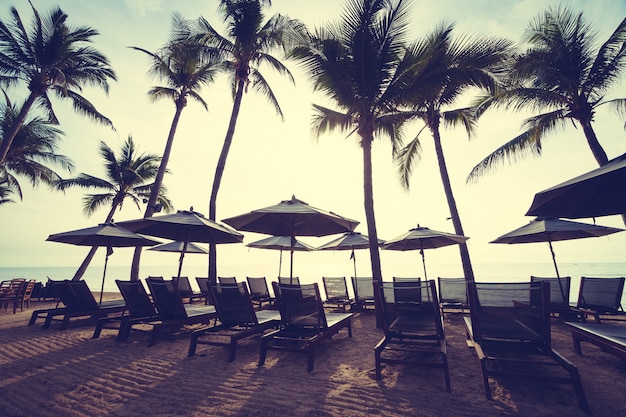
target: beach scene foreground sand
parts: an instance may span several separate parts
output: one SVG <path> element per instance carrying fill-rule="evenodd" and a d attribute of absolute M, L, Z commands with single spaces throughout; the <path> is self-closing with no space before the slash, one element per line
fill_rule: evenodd
<path fill-rule="evenodd" d="M 92 339 L 94 326 L 87 321 L 75 320 L 65 332 L 53 327 L 43 330 L 39 322 L 32 327 L 27 324 L 33 309 L 49 306 L 51 302 L 33 302 L 30 309 L 15 313 L 0 311 L 0 415 L 5 417 L 56 416 L 81 417 L 114 416 L 126 417 L 137 416 L 392 416 L 586 416 L 578 407 L 571 386 L 507 379 L 490 380 L 494 401 L 486 400 L 478 359 L 466 343 L 461 314 L 446 314 L 445 320 L 452 393 L 446 392 L 441 370 L 388 365 L 383 368 L 383 380 L 374 379 L 374 346 L 382 336 L 372 312 L 359 312 L 354 315 L 352 339 L 343 331 L 324 344 L 317 353 L 314 372 L 306 373 L 306 356 L 284 352 L 270 352 L 263 367 L 258 367 L 258 339 L 251 338 L 241 342 L 234 363 L 228 363 L 226 348 L 214 346 L 201 346 L 194 357 L 187 357 L 190 335 L 186 332 L 168 335 L 152 347 L 147 347 L 148 334 L 134 332 L 126 343 L 115 342 L 115 331 L 105 329 L 99 339 Z M 583 343 L 583 357 L 574 354 L 569 333 L 562 320 L 552 319 L 553 347 L 578 367 L 589 403 L 594 416 L 626 416 L 626 362 L 589 344 Z"/>

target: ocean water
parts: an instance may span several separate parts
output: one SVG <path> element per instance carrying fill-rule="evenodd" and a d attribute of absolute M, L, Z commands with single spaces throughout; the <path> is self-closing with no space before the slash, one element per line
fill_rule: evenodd
<path fill-rule="evenodd" d="M 473 267 L 476 281 L 490 282 L 528 281 L 531 275 L 546 277 L 555 277 L 554 265 L 550 263 L 474 263 Z M 626 276 L 626 263 L 561 263 L 559 267 L 560 276 L 572 276 L 570 300 L 577 300 L 580 276 L 603 277 L 617 277 Z M 76 265 L 64 267 L 0 267 L 0 280 L 21 277 L 45 282 L 48 277 L 52 279 L 71 279 L 77 269 Z M 348 278 L 354 274 L 351 263 L 338 263 L 318 264 L 302 266 L 294 272 L 294 276 L 298 276 L 302 283 L 318 282 L 321 286 L 322 276 L 344 276 Z M 241 264 L 219 265 L 218 276 L 235 276 L 238 281 L 244 281 L 247 276 L 265 276 L 269 282 L 277 278 L 279 271 L 279 265 L 255 264 Z M 130 267 L 108 266 L 104 286 L 104 292 L 118 292 L 114 279 L 129 280 Z M 425 277 L 420 264 L 417 270 L 415 263 L 406 265 L 391 265 L 392 271 L 383 269 L 384 280 L 391 280 L 392 276 L 415 277 Z M 462 277 L 461 267 L 456 264 L 434 264 L 428 264 L 428 278 L 435 279 L 439 276 L 446 277 Z M 177 264 L 141 266 L 140 277 L 155 276 L 170 277 L 177 274 Z M 90 265 L 83 278 L 94 292 L 99 292 L 102 284 L 103 274 L 103 265 Z M 208 276 L 206 265 L 184 265 L 181 275 L 188 276 L 192 285 L 197 288 L 195 277 Z M 289 276 L 289 265 L 284 263 L 280 271 L 282 276 Z M 367 275 L 359 272 L 365 268 L 363 262 L 356 271 L 361 275 Z M 626 291 L 621 304 L 626 307 Z"/>

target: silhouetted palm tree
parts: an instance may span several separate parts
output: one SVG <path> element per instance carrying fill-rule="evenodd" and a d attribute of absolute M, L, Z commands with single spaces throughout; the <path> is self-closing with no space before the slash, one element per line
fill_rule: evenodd
<path fill-rule="evenodd" d="M 94 85 L 108 92 L 108 80 L 116 80 L 115 74 L 109 65 L 107 58 L 91 46 L 93 37 L 99 35 L 97 31 L 88 27 L 73 28 L 67 25 L 68 16 L 58 7 L 51 11 L 49 15 L 42 18 L 37 10 L 31 5 L 34 16 L 31 28 L 24 24 L 17 10 L 11 7 L 11 22 L 0 22 L 0 84 L 7 86 L 23 82 L 29 88 L 29 95 L 20 110 L 11 129 L 6 132 L 0 147 L 0 164 L 5 160 L 14 139 L 32 107 L 36 106 L 44 110 L 50 122 L 58 124 L 50 99 L 50 93 L 62 99 L 69 99 L 77 112 L 112 127 L 111 121 L 97 111 L 93 104 L 80 94 L 84 86 Z"/>

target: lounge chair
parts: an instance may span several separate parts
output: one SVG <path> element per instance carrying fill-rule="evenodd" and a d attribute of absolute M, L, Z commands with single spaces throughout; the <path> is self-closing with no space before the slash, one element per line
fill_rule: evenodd
<path fill-rule="evenodd" d="M 196 281 L 201 292 L 202 293 L 205 300 L 205 304 L 213 304 L 213 303 L 209 286 L 209 278 L 207 277 L 196 277 Z"/>
<path fill-rule="evenodd" d="M 571 384 L 574 389 L 579 407 L 586 412 L 590 411 L 577 368 L 573 364 L 552 348 L 551 343 L 550 310 L 550 282 L 502 283 L 483 283 L 469 282 L 468 287 L 468 294 L 470 302 L 470 317 L 464 317 L 468 341 L 468 345 L 473 346 L 480 362 L 486 397 L 492 399 L 489 377 L 509 377 L 517 379 L 528 379 L 540 383 L 549 382 Z M 547 372 L 548 369 L 554 370 L 557 364 L 566 372 Z"/>
<path fill-rule="evenodd" d="M 116 300 L 106 301 L 99 304 L 94 297 L 86 282 L 82 280 L 75 281 L 65 280 L 61 281 L 51 281 L 55 287 L 59 296 L 59 300 L 65 307 L 57 307 L 49 309 L 35 310 L 31 316 L 29 325 L 33 325 L 38 317 L 46 317 L 42 328 L 49 328 L 53 321 L 61 321 L 60 330 L 64 330 L 68 327 L 70 319 L 89 316 L 93 318 L 99 318 L 113 314 L 122 314 L 126 309 L 126 303 L 122 300 Z"/>
<path fill-rule="evenodd" d="M 20 278 L 14 278 L 14 279 L 2 281 L 0 284 L 0 306 L 4 307 L 6 311 L 11 303 L 13 307 L 13 314 L 15 314 L 17 309 L 18 304 L 20 304 L 20 296 L 23 292 L 27 284 L 26 279 Z"/>
<path fill-rule="evenodd" d="M 299 285 L 300 283 L 299 277 L 278 277 L 278 280 L 279 284 Z"/>
<path fill-rule="evenodd" d="M 351 321 L 353 313 L 325 313 L 317 283 L 311 284 L 294 285 L 273 283 L 281 318 L 281 329 L 265 334 L 261 339 L 261 346 L 258 366 L 264 365 L 268 349 L 295 352 L 308 353 L 308 372 L 312 372 L 314 367 L 315 350 L 322 342 L 330 338 L 344 328 L 348 328 L 348 336 L 352 337 Z"/>
<path fill-rule="evenodd" d="M 188 276 L 182 276 L 180 277 L 172 277 L 177 287 L 178 292 L 182 299 L 188 298 L 190 304 L 195 300 L 199 300 L 203 298 L 202 292 L 194 291 L 191 286 Z"/>
<path fill-rule="evenodd" d="M 271 308 L 274 304 L 275 298 L 270 295 L 269 288 L 265 277 L 246 277 L 250 293 L 253 304 L 256 304 L 259 309 L 263 309 L 263 304 L 266 303 L 266 306 Z"/>
<path fill-rule="evenodd" d="M 424 282 L 415 281 L 409 286 L 407 282 L 386 282 L 380 283 L 378 288 L 383 312 L 382 317 L 383 327 L 385 334 L 375 347 L 376 379 L 382 379 L 382 363 L 411 365 L 442 369 L 444 373 L 446 391 L 451 392 L 449 372 L 446 348 L 446 342 L 438 297 L 434 280 Z M 405 303 L 410 300 L 413 307 L 408 315 Z"/>
<path fill-rule="evenodd" d="M 255 311 L 246 284 L 243 282 L 235 284 L 215 284 L 211 287 L 220 324 L 196 330 L 192 334 L 188 356 L 194 356 L 198 344 L 225 346 L 229 347 L 228 361 L 231 362 L 235 359 L 237 344 L 239 340 L 256 335 L 262 335 L 266 330 L 280 325 L 280 315 L 278 311 L 268 310 Z"/>
<path fill-rule="evenodd" d="M 354 305 L 355 309 L 362 310 L 373 309 L 375 308 L 374 285 L 372 277 L 351 277 L 352 284 L 355 297 L 354 300 Z"/>
<path fill-rule="evenodd" d="M 442 309 L 442 313 L 451 312 L 458 312 L 465 313 L 465 311 L 469 309 L 469 305 L 467 297 L 466 282 L 465 277 L 457 278 L 437 277 L 440 301 L 440 305 Z"/>
<path fill-rule="evenodd" d="M 25 304 L 27 308 L 30 308 L 30 301 L 33 295 L 33 292 L 35 288 L 36 280 L 32 279 L 27 281 L 25 286 L 23 286 L 18 296 L 18 301 L 20 305 L 20 311 L 23 311 Z"/>
<path fill-rule="evenodd" d="M 576 323 L 568 322 L 565 324 L 570 327 L 574 350 L 578 355 L 582 355 L 581 341 L 589 342 L 599 347 L 603 350 L 612 354 L 622 359 L 626 359 L 626 324 L 616 323 Z"/>
<path fill-rule="evenodd" d="M 168 328 L 180 328 L 185 325 L 196 324 L 207 324 L 213 319 L 217 317 L 215 307 L 210 305 L 198 305 L 184 304 L 180 296 L 173 280 L 165 280 L 161 281 L 151 280 L 146 280 L 159 316 L 159 322 L 153 324 L 152 335 L 148 345 L 153 347 L 163 329 Z"/>
<path fill-rule="evenodd" d="M 393 276 L 393 282 L 394 298 L 395 308 L 401 310 L 412 310 L 417 300 L 421 300 L 421 285 L 420 287 L 421 277 L 399 277 Z M 417 308 L 420 309 L 419 302 Z"/>
<path fill-rule="evenodd" d="M 574 318 L 578 316 L 578 313 L 571 308 L 570 301 L 571 277 L 568 276 L 564 277 L 543 277 L 531 276 L 531 282 L 540 282 L 545 281 L 550 283 L 550 309 L 551 315 L 560 317 L 566 319 Z"/>
<path fill-rule="evenodd" d="M 577 308 L 583 313 L 582 317 L 584 321 L 585 315 L 590 315 L 594 317 L 595 321 L 606 320 L 616 319 L 620 316 L 624 317 L 626 315 L 621 304 L 623 293 L 625 277 L 607 278 L 581 277 Z"/>
<path fill-rule="evenodd" d="M 346 310 L 346 306 L 350 306 L 355 301 L 349 296 L 346 278 L 344 277 L 322 277 L 324 287 L 326 295 L 326 299 L 324 302 L 324 307 L 328 307 L 345 312 Z"/>
<path fill-rule="evenodd" d="M 224 277 L 226 276 L 219 276 L 218 278 L 218 282 L 221 284 L 232 284 L 236 285 L 237 283 L 236 277 L 234 276 Z"/>

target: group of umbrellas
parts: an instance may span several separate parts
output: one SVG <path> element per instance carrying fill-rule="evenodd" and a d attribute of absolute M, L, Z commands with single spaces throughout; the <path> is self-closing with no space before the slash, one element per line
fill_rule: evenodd
<path fill-rule="evenodd" d="M 47 240 L 84 246 L 107 247 L 104 267 L 101 294 L 103 290 L 108 260 L 113 247 L 152 246 L 151 250 L 167 251 L 180 253 L 178 271 L 180 277 L 185 253 L 208 253 L 205 249 L 193 243 L 243 243 L 243 235 L 237 231 L 246 231 L 271 235 L 271 237 L 247 244 L 251 247 L 281 250 L 281 266 L 283 250 L 290 250 L 290 276 L 293 277 L 293 251 L 316 250 L 311 246 L 296 240 L 296 236 L 325 236 L 337 234 L 341 236 L 316 249 L 323 250 L 350 250 L 356 276 L 356 266 L 355 249 L 369 249 L 369 238 L 353 230 L 359 222 L 332 212 L 316 208 L 293 196 L 290 200 L 284 200 L 277 204 L 223 220 L 226 225 L 211 221 L 192 209 L 171 214 L 116 223 L 106 223 L 93 227 L 50 235 Z M 560 219 L 558 217 L 572 218 L 595 217 L 626 213 L 626 153 L 604 166 L 541 192 L 537 193 L 527 215 L 539 216 L 528 224 L 503 235 L 491 242 L 509 244 L 539 242 L 548 242 L 557 277 L 559 273 L 552 242 L 557 241 L 609 235 L 624 230 L 615 228 Z M 417 249 L 421 255 L 425 280 L 427 276 L 424 250 L 463 243 L 469 238 L 418 226 L 404 234 L 386 242 L 379 240 L 378 244 L 384 249 L 404 251 Z M 147 236 L 170 239 L 174 242 L 162 243 Z"/>

